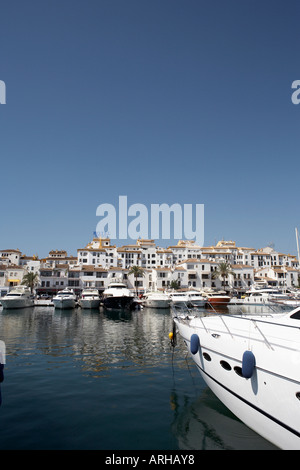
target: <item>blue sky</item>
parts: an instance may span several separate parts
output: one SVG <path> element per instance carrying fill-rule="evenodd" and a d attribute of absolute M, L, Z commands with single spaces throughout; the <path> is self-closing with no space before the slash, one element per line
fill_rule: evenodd
<path fill-rule="evenodd" d="M 91 240 L 99 219 L 96 215 L 98 204 L 109 203 L 118 206 L 119 195 L 127 195 L 128 204 L 198 204 L 205 204 L 205 246 L 223 238 L 235 240 L 239 246 L 262 247 L 273 241 L 277 250 L 296 254 L 295 226 L 300 228 L 299 207 L 299 163 L 300 107 L 291 103 L 291 82 L 300 79 L 298 46 L 300 37 L 299 21 L 300 5 L 298 1 L 215 0 L 15 0 L 8 2 L 0 0 L 0 79 L 6 83 L 6 105 L 0 105 L 1 213 L 0 249 L 18 248 L 27 254 L 46 256 L 51 249 L 65 249 L 72 255 Z M 172 243 L 165 240 L 157 243 L 167 246 Z M 123 244 L 126 240 L 115 240 L 116 245 Z"/>

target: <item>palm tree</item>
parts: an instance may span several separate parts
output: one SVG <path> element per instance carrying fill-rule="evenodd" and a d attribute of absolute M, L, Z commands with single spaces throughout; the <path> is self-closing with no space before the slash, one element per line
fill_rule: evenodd
<path fill-rule="evenodd" d="M 28 272 L 28 273 L 24 275 L 21 285 L 25 285 L 31 289 L 31 293 L 33 292 L 33 288 L 37 285 L 39 280 L 38 273 Z"/>
<path fill-rule="evenodd" d="M 212 277 L 213 279 L 221 277 L 223 280 L 222 279 L 222 284 L 225 291 L 225 279 L 231 274 L 233 274 L 230 264 L 227 262 L 221 262 L 218 266 L 218 268 L 212 273 Z"/>
<path fill-rule="evenodd" d="M 144 270 L 142 267 L 138 266 L 132 266 L 128 274 L 133 274 L 135 278 L 136 294 L 138 297 L 138 293 L 137 278 L 139 277 L 143 277 L 145 275 Z"/>

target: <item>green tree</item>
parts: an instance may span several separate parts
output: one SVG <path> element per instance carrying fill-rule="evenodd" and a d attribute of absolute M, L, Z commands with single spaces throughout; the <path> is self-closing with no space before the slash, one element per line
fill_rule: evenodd
<path fill-rule="evenodd" d="M 33 292 L 34 287 L 38 284 L 39 278 L 38 273 L 28 272 L 28 273 L 24 275 L 21 285 L 25 285 L 31 289 L 31 292 Z"/>
<path fill-rule="evenodd" d="M 179 281 L 177 280 L 172 280 L 170 284 L 170 288 L 175 290 L 179 289 Z"/>
<path fill-rule="evenodd" d="M 216 270 L 212 273 L 212 277 L 213 279 L 218 278 L 222 278 L 222 284 L 225 291 L 226 278 L 231 274 L 233 274 L 233 272 L 229 263 L 227 262 L 221 262 L 218 266 Z"/>
<path fill-rule="evenodd" d="M 145 275 L 144 270 L 142 267 L 136 266 L 132 266 L 128 274 L 130 275 L 133 274 L 135 278 L 136 295 L 138 296 L 138 291 L 137 278 L 139 277 L 143 277 Z"/>

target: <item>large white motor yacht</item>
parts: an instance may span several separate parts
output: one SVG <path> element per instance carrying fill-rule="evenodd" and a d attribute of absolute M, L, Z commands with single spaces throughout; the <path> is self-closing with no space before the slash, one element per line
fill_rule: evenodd
<path fill-rule="evenodd" d="M 188 306 L 195 306 L 200 307 L 205 306 L 206 302 L 206 298 L 200 293 L 202 292 L 194 291 L 188 291 L 187 296 L 188 294 Z"/>
<path fill-rule="evenodd" d="M 97 289 L 84 289 L 81 294 L 79 302 L 81 308 L 86 309 L 95 309 L 99 308 L 101 300 L 101 298 Z"/>
<path fill-rule="evenodd" d="M 108 287 L 104 290 L 103 295 L 103 299 L 104 307 L 110 309 L 131 309 L 134 304 L 134 295 L 127 287 L 123 282 L 115 281 L 110 283 Z"/>
<path fill-rule="evenodd" d="M 227 295 L 225 291 L 216 291 L 208 289 L 203 289 L 201 293 L 205 297 L 206 301 L 206 303 L 213 306 L 214 305 L 221 305 L 225 306 L 230 302 L 231 298 L 229 295 Z"/>
<path fill-rule="evenodd" d="M 214 314 L 195 316 L 188 310 L 181 315 L 173 311 L 174 327 L 174 334 L 179 331 L 196 366 L 206 383 L 221 401 L 246 425 L 281 449 L 300 450 L 300 307 L 287 313 L 279 313 L 259 315 L 220 315 Z"/>
<path fill-rule="evenodd" d="M 182 305 L 187 306 L 188 299 L 187 292 L 185 291 L 181 292 L 173 292 L 169 294 L 172 304 L 177 305 Z"/>
<path fill-rule="evenodd" d="M 168 308 L 170 307 L 170 303 L 171 301 L 169 295 L 163 292 L 155 291 L 151 291 L 144 294 L 143 299 L 143 303 L 145 307 L 152 308 Z"/>
<path fill-rule="evenodd" d="M 170 299 L 174 305 L 180 306 L 186 306 L 190 307 L 195 306 L 200 307 L 205 306 L 206 302 L 206 299 L 200 292 L 196 291 L 184 291 L 180 292 L 176 291 L 178 292 L 172 292 L 170 295 L 169 293 Z"/>
<path fill-rule="evenodd" d="M 64 309 L 71 309 L 75 307 L 77 303 L 76 298 L 76 297 L 73 290 L 67 288 L 63 290 L 58 292 L 56 296 L 53 297 L 52 301 L 54 305 L 55 308 Z"/>
<path fill-rule="evenodd" d="M 16 286 L 11 289 L 5 296 L 1 298 L 1 303 L 4 309 L 9 309 L 24 308 L 34 306 L 34 301 L 33 296 L 29 288 L 25 286 Z"/>

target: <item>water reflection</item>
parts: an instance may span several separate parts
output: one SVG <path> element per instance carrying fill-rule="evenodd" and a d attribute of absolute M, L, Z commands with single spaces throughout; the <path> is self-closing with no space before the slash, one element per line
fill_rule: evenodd
<path fill-rule="evenodd" d="M 184 450 L 261 450 L 274 450 L 278 448 L 263 439 L 246 426 L 231 413 L 214 395 L 207 387 L 197 399 L 193 400 L 189 397 L 180 397 L 175 390 L 172 393 L 170 399 L 171 406 L 174 411 L 174 420 L 171 426 L 172 432 L 177 438 L 179 449 Z"/>
<path fill-rule="evenodd" d="M 172 326 L 172 319 L 169 312 L 156 312 L 146 309 L 139 311 L 128 312 L 124 311 L 106 311 L 92 310 L 84 311 L 80 309 L 66 310 L 39 307 L 33 309 L 11 310 L 3 311 L 0 316 L 0 326 L 1 336 L 5 339 L 9 364 L 9 356 L 26 356 L 26 360 L 30 362 L 30 356 L 38 353 L 55 357 L 67 356 L 72 358 L 87 373 L 91 373 L 95 376 L 100 375 L 102 371 L 107 371 L 114 367 L 131 368 L 132 372 L 154 367 L 159 363 L 169 365 L 170 344 L 168 334 Z"/>
<path fill-rule="evenodd" d="M 256 442 L 250 431 L 230 414 L 208 389 L 188 355 L 183 341 L 179 338 L 175 349 L 171 348 L 168 334 L 172 329 L 173 322 L 170 311 L 147 309 L 129 312 L 94 310 L 58 310 L 51 307 L 37 307 L 29 309 L 0 311 L 0 339 L 5 340 L 7 357 L 5 387 L 0 415 L 1 425 L 0 448 L 70 448 L 93 449 L 116 449 L 153 448 L 173 448 L 174 438 L 179 449 L 241 448 L 251 442 L 258 448 L 257 441 L 267 449 L 269 445 L 257 435 Z M 73 433 L 74 428 L 84 432 Z"/>

